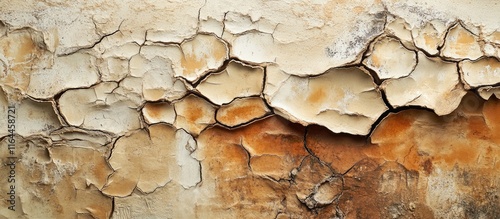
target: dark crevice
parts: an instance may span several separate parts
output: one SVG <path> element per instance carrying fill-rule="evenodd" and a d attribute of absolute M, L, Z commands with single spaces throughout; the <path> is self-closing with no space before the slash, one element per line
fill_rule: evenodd
<path fill-rule="evenodd" d="M 361 64 L 371 76 L 374 82 L 377 86 L 380 86 L 384 80 L 380 78 L 376 72 L 367 66 L 363 64 Z"/>
<path fill-rule="evenodd" d="M 253 68 L 257 68 L 261 67 L 262 68 L 261 66 L 257 66 L 241 60 L 237 58 L 232 57 L 230 58 L 225 60 L 221 66 L 216 69 L 212 69 L 207 71 L 199 77 L 199 78 L 192 82 L 187 80 L 185 81 L 188 83 L 194 88 L 195 88 L 202 82 L 211 75 L 215 73 L 215 74 L 223 72 L 227 68 L 228 64 L 232 61 L 236 61 L 249 66 Z"/>
<path fill-rule="evenodd" d="M 250 172 L 252 172 L 253 171 L 251 165 L 251 159 L 252 157 L 250 153 L 247 149 L 243 144 L 243 140 L 244 139 L 240 138 L 240 141 L 238 145 L 242 150 L 244 150 L 248 158 L 247 162 L 247 166 L 248 166 Z"/>
<path fill-rule="evenodd" d="M 111 213 L 109 216 L 109 218 L 113 218 L 113 214 L 115 213 L 116 208 L 115 197 L 111 197 L 112 200 Z"/>
<path fill-rule="evenodd" d="M 222 127 L 223 127 L 228 130 L 232 130 L 244 127 L 258 121 L 260 121 L 270 117 L 274 115 L 275 114 L 270 113 L 266 113 L 266 114 L 260 117 L 250 119 L 250 120 L 234 126 L 231 126 L 224 124 L 221 122 L 216 118 L 215 119 L 217 123 L 218 124 Z M 217 112 L 216 111 L 215 118 L 217 114 Z"/>

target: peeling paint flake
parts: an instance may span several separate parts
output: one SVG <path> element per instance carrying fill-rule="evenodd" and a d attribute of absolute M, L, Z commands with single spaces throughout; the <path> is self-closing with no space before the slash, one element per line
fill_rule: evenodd
<path fill-rule="evenodd" d="M 135 188 L 144 193 L 150 193 L 172 181 L 179 183 L 187 188 L 195 185 L 200 181 L 200 176 L 195 174 L 199 172 L 198 161 L 191 157 L 188 148 L 196 149 L 195 142 L 191 136 L 182 130 L 176 131 L 173 127 L 162 124 L 158 124 L 149 127 L 148 131 L 140 130 L 117 140 L 111 154 L 109 162 L 114 171 L 108 179 L 103 191 L 105 194 L 122 197 L 130 195 Z"/>
<path fill-rule="evenodd" d="M 342 132 L 361 135 L 365 135 L 369 133 L 371 126 L 387 108 L 383 101 L 380 93 L 377 89 L 370 75 L 363 68 L 348 68 L 332 69 L 319 76 L 307 78 L 292 76 L 281 83 L 276 91 L 271 91 L 265 90 L 266 97 L 269 101 L 271 106 L 278 110 L 287 117 L 302 124 L 317 124 L 322 125 L 337 133 Z M 279 74 L 275 72 L 268 72 L 268 75 Z M 267 83 L 278 84 L 269 79 Z"/>
<path fill-rule="evenodd" d="M 457 107 L 460 102 L 461 98 L 465 95 L 465 91 L 460 82 L 458 73 L 457 64 L 443 61 L 438 58 L 432 58 L 428 57 L 423 53 L 418 53 L 418 64 L 412 73 L 407 77 L 399 79 L 392 79 L 384 82 L 381 87 L 386 93 L 388 101 L 393 107 L 410 106 L 420 106 L 432 109 L 439 115 L 443 115 L 451 113 Z M 426 89 L 421 89 L 425 87 Z"/>
<path fill-rule="evenodd" d="M 113 89 L 117 87 L 116 83 L 108 82 L 110 83 L 102 83 L 87 89 L 81 89 L 69 90 L 63 93 L 58 101 L 61 114 L 70 125 L 79 126 L 85 128 L 105 131 L 117 134 L 122 134 L 128 131 L 140 128 L 138 113 L 134 108 L 137 107 L 133 102 L 119 95 L 112 93 Z"/>
<path fill-rule="evenodd" d="M 231 61 L 225 70 L 219 73 L 215 73 L 210 75 L 197 86 L 196 88 L 201 94 L 205 96 L 213 102 L 217 104 L 226 104 L 238 97 L 246 97 L 260 94 L 263 88 L 264 68 L 248 66 L 236 61 Z"/>
<path fill-rule="evenodd" d="M 414 68 L 416 64 L 416 54 L 413 52 L 408 50 L 397 40 L 390 38 L 384 38 L 374 44 L 373 50 L 370 55 L 364 62 L 368 67 L 375 71 L 380 79 L 397 78 L 408 76 Z"/>
<path fill-rule="evenodd" d="M 461 74 L 465 84 L 470 87 L 475 87 L 491 85 L 500 84 L 500 62 L 495 58 L 485 58 L 475 61 L 471 61 L 467 60 L 463 61 L 460 66 Z"/>
<path fill-rule="evenodd" d="M 208 35 L 198 34 L 192 39 L 186 41 L 181 44 L 181 48 L 183 56 L 180 60 L 179 68 L 176 72 L 176 76 L 180 76 L 190 81 L 194 81 L 198 79 L 209 71 L 218 69 L 228 57 L 228 47 L 225 42 L 213 35 Z"/>

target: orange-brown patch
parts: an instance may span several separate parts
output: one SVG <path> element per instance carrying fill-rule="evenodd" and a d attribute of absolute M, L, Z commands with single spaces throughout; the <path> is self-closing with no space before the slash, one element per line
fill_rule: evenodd
<path fill-rule="evenodd" d="M 26 60 L 30 60 L 31 59 L 30 57 L 36 52 L 37 48 L 36 44 L 33 41 L 30 36 L 27 36 L 23 37 L 20 43 L 20 46 L 15 58 L 15 62 L 22 62 Z"/>
<path fill-rule="evenodd" d="M 449 149 L 450 153 L 439 155 L 441 156 L 436 156 L 437 160 L 442 160 L 449 166 L 447 167 L 452 167 L 456 164 L 463 166 L 467 164 L 470 164 L 476 160 L 479 154 L 479 148 L 471 144 L 464 144 L 457 143 L 453 144 L 450 144 L 446 146 Z"/>
<path fill-rule="evenodd" d="M 91 170 L 93 174 L 96 178 L 99 184 L 102 184 L 100 185 L 96 185 L 96 187 L 104 185 L 108 177 L 108 176 L 112 170 L 108 165 L 106 162 L 104 157 L 100 157 L 98 158 L 93 160 L 94 164 L 90 167 L 92 167 L 92 170 Z M 103 188 L 99 188 L 97 189 L 101 189 Z"/>
<path fill-rule="evenodd" d="M 493 41 L 498 42 L 500 42 L 500 32 L 496 31 L 494 32 L 490 35 L 492 37 Z"/>
<path fill-rule="evenodd" d="M 153 103 L 149 104 L 145 107 L 146 111 L 150 117 L 157 119 L 160 118 L 161 115 L 163 111 L 164 105 L 165 104 L 159 103 Z"/>
<path fill-rule="evenodd" d="M 469 117 L 468 122 L 467 135 L 468 139 L 488 139 L 490 136 L 491 131 L 486 125 L 483 118 L 478 116 L 471 116 L 473 117 Z"/>
<path fill-rule="evenodd" d="M 326 93 L 322 87 L 317 87 L 319 88 L 313 88 L 313 91 L 309 93 L 309 95 L 307 98 L 307 102 L 309 103 L 316 104 L 324 102 L 324 101 L 326 97 Z"/>
<path fill-rule="evenodd" d="M 258 155 L 264 154 L 298 156 L 304 156 L 308 154 L 303 145 L 304 135 L 304 128 L 300 125 L 294 124 L 280 117 L 275 116 L 258 122 L 246 127 L 241 130 L 251 150 Z"/>
<path fill-rule="evenodd" d="M 431 159 L 427 159 L 423 162 L 422 166 L 424 170 L 428 175 L 432 172 L 433 168 L 432 160 Z"/>
<path fill-rule="evenodd" d="M 225 116 L 220 120 L 223 120 L 229 123 L 234 123 L 240 120 L 245 119 L 251 118 L 255 113 L 259 111 L 259 107 L 255 105 L 243 105 L 245 106 L 241 106 L 233 107 L 228 111 L 227 110 Z"/>
<path fill-rule="evenodd" d="M 412 126 L 414 121 L 413 114 L 418 112 L 408 114 L 408 112 L 399 112 L 401 113 L 391 114 L 385 118 L 383 120 L 375 129 L 371 137 L 373 142 L 375 143 L 383 139 L 393 139 L 407 132 Z"/>
<path fill-rule="evenodd" d="M 186 119 L 194 124 L 195 124 L 198 119 L 202 118 L 203 114 L 203 109 L 201 107 L 197 106 L 193 106 L 188 110 L 186 112 L 187 114 L 185 116 Z"/>
<path fill-rule="evenodd" d="M 486 123 L 492 130 L 491 132 L 493 136 L 500 136 L 500 100 L 499 100 L 495 98 L 491 98 L 484 104 L 483 111 L 483 112 Z"/>
<path fill-rule="evenodd" d="M 363 152 L 363 150 L 367 145 L 366 138 L 359 136 L 355 136 L 347 134 L 339 134 L 333 133 L 324 127 L 316 126 L 311 126 L 308 131 L 306 142 L 307 147 L 318 157 L 323 161 L 329 163 L 336 172 L 344 173 L 356 163 L 367 157 Z"/>

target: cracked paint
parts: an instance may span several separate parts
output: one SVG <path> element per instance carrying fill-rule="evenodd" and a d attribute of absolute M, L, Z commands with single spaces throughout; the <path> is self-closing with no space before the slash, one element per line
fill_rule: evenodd
<path fill-rule="evenodd" d="M 463 86 L 460 82 L 459 75 L 456 63 L 444 61 L 438 58 L 427 57 L 424 53 L 420 52 L 418 55 L 418 63 L 416 67 L 409 76 L 404 78 L 387 80 L 381 86 L 387 96 L 388 101 L 393 107 L 410 106 L 423 106 L 434 110 L 439 115 L 443 115 L 451 113 L 458 105 L 462 97 L 465 93 Z M 423 87 L 428 87 L 428 89 L 420 89 Z"/>
<path fill-rule="evenodd" d="M 194 0 L 164 2 L 149 0 L 139 3 L 109 1 L 63 2 L 65 1 L 0 1 L 0 117 L 0 160 L 4 168 L 0 169 L 1 218 L 337 218 L 499 218 L 500 94 L 500 24 L 494 15 L 500 8 L 495 2 L 417 1 L 392 2 L 375 0 L 263 1 Z"/>
<path fill-rule="evenodd" d="M 152 193 L 156 188 L 164 186 L 171 181 L 175 181 L 187 188 L 196 185 L 200 179 L 199 173 L 199 166 L 197 161 L 190 157 L 190 150 L 196 149 L 196 144 L 191 136 L 182 130 L 176 131 L 173 127 L 162 124 L 157 124 L 149 127 L 147 131 L 140 130 L 117 140 L 112 151 L 109 161 L 110 166 L 114 170 L 107 180 L 106 184 L 102 190 L 104 194 L 122 197 L 130 195 L 136 187 L 142 193 Z"/>
<path fill-rule="evenodd" d="M 263 90 L 271 106 L 277 110 L 286 117 L 305 125 L 310 124 L 317 124 L 325 126 L 334 132 L 345 132 L 354 134 L 365 135 L 369 133 L 371 127 L 375 121 L 387 108 L 382 99 L 380 92 L 369 73 L 363 68 L 350 67 L 352 68 L 346 68 L 332 69 L 319 76 L 307 78 L 292 76 L 286 76 L 287 78 L 281 81 L 274 81 L 273 77 L 268 77 L 267 82 L 279 87 L 277 89 L 267 90 Z M 269 71 L 268 74 L 284 74 L 279 72 L 273 72 Z M 364 103 L 371 107 L 363 107 Z"/>
<path fill-rule="evenodd" d="M 462 62 L 460 67 L 461 71 L 461 76 L 463 79 L 465 85 L 469 87 L 476 87 L 492 85 L 499 84 L 500 82 L 500 62 L 495 58 L 489 57 L 491 58 L 484 58 L 473 62 L 468 60 Z"/>
<path fill-rule="evenodd" d="M 384 38 L 374 43 L 371 54 L 364 60 L 364 64 L 369 68 L 375 71 L 379 79 L 399 78 L 404 77 L 409 75 L 415 67 L 416 63 L 416 54 L 413 52 L 406 49 L 398 40 L 390 38 Z"/>
<path fill-rule="evenodd" d="M 217 121 L 222 124 L 227 126 L 232 127 L 248 123 L 256 119 L 261 118 L 270 113 L 270 111 L 267 106 L 263 99 L 258 97 L 248 97 L 246 98 L 236 99 L 229 103 L 220 107 L 217 112 L 216 117 Z"/>
<path fill-rule="evenodd" d="M 217 73 L 213 73 L 203 80 L 196 88 L 202 95 L 206 97 L 214 103 L 219 105 L 228 103 L 238 97 L 245 97 L 259 95 L 263 88 L 264 69 L 259 67 L 252 67 L 236 61 L 230 61 L 224 71 Z"/>

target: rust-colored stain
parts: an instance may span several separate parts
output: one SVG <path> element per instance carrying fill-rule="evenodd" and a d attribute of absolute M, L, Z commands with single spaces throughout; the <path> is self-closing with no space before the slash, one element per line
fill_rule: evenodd
<path fill-rule="evenodd" d="M 497 31 L 493 32 L 490 36 L 492 37 L 493 41 L 500 42 L 500 32 Z"/>
<path fill-rule="evenodd" d="M 453 167 L 455 165 L 459 165 L 464 166 L 468 164 L 472 164 L 473 162 L 477 160 L 478 155 L 479 151 L 475 144 L 471 144 L 450 143 L 449 145 L 442 145 L 442 147 L 449 149 L 443 154 L 438 154 L 434 160 L 443 160 L 449 167 Z"/>
<path fill-rule="evenodd" d="M 486 124 L 483 117 L 476 116 L 472 116 L 468 118 L 467 137 L 469 139 L 481 139 L 486 140 L 490 138 L 492 133 L 490 129 Z"/>
<path fill-rule="evenodd" d="M 8 72 L 1 80 L 4 85 L 7 85 L 25 90 L 28 86 L 30 82 L 30 74 L 35 70 L 40 58 L 45 51 L 37 45 L 32 38 L 32 34 L 27 29 L 21 29 L 12 32 L 8 36 L 0 39 L 0 51 L 7 60 Z"/>
<path fill-rule="evenodd" d="M 348 170 L 355 164 L 367 156 L 363 152 L 363 148 L 369 145 L 364 137 L 354 136 L 346 134 L 338 134 L 332 133 L 326 128 L 318 126 L 311 126 L 308 131 L 306 143 L 307 147 L 317 156 L 322 160 L 330 164 L 333 168 L 333 169 L 339 173 L 344 173 Z"/>
<path fill-rule="evenodd" d="M 492 129 L 492 133 L 496 138 L 500 137 L 500 100 L 499 100 L 495 98 L 491 98 L 484 104 L 483 111 L 484 117 L 486 121 L 486 124 Z"/>
<path fill-rule="evenodd" d="M 189 109 L 189 110 L 186 111 L 185 118 L 192 124 L 196 124 L 199 119 L 203 117 L 203 113 L 204 113 L 203 109 L 199 106 L 193 105 L 191 105 Z"/>
<path fill-rule="evenodd" d="M 423 162 L 422 166 L 426 174 L 428 175 L 432 172 L 433 168 L 432 160 L 431 159 L 427 159 Z"/>
<path fill-rule="evenodd" d="M 3 53 L 7 58 L 12 60 L 12 66 L 19 64 L 23 64 L 30 61 L 35 57 L 40 54 L 41 50 L 35 43 L 32 38 L 30 33 L 25 30 L 21 30 L 12 34 L 10 38 L 5 38 L 0 41 L 0 45 L 2 45 L 2 49 Z M 21 68 L 16 70 L 22 70 Z"/>
<path fill-rule="evenodd" d="M 113 183 L 112 186 L 109 186 L 105 185 L 101 191 L 105 194 L 122 194 L 122 196 L 124 196 L 128 195 L 130 186 L 131 187 L 135 187 L 136 186 L 136 182 L 133 182 L 135 181 L 124 178 L 119 179 L 121 180 L 110 182 L 108 180 L 108 183 Z"/>
<path fill-rule="evenodd" d="M 209 175 L 217 177 L 217 192 L 224 200 L 216 198 L 217 202 L 232 203 L 228 198 L 239 203 L 235 214 L 242 214 L 256 209 L 244 207 L 243 203 L 255 203 L 261 207 L 262 201 L 275 202 L 310 190 L 303 190 L 306 185 L 314 187 L 314 182 L 321 181 L 323 174 L 342 174 L 344 181 L 343 196 L 336 202 L 347 218 L 384 218 L 391 217 L 391 210 L 387 206 L 397 205 L 412 206 L 411 212 L 407 207 L 405 212 L 419 218 L 435 218 L 433 210 L 425 204 L 427 190 L 421 189 L 419 183 L 434 175 L 438 171 L 452 171 L 457 168 L 475 172 L 483 177 L 491 178 L 499 165 L 493 160 L 500 155 L 500 149 L 495 145 L 490 127 L 486 125 L 486 120 L 496 125 L 500 120 L 498 114 L 500 107 L 500 101 L 493 99 L 486 102 L 483 111 L 486 118 L 476 115 L 468 116 L 472 113 L 467 105 L 469 101 L 464 101 L 457 111 L 448 116 L 440 117 L 429 111 L 423 110 L 407 110 L 392 114 L 383 120 L 372 135 L 373 144 L 366 137 L 332 133 L 326 128 L 313 125 L 306 129 L 299 125 L 291 123 L 278 116 L 273 116 L 236 129 L 230 130 L 220 127 L 209 128 L 200 135 L 199 142 L 204 145 L 202 167 Z M 274 180 L 289 177 L 296 167 L 305 176 L 296 176 L 297 186 L 287 188 Z M 298 213 L 310 212 L 299 202 L 286 199 L 289 216 Z M 470 178 L 467 185 L 460 183 L 460 191 L 464 194 L 471 194 L 470 185 L 482 185 L 482 178 Z M 270 198 L 265 194 L 256 191 L 261 189 L 276 191 L 277 199 Z M 324 163 L 320 165 L 303 166 L 314 161 L 314 156 Z M 321 170 L 321 165 L 327 166 L 334 172 L 326 173 Z M 311 218 L 320 218 L 326 214 L 320 210 Z M 302 180 L 307 178 L 313 181 L 303 184 Z M 303 137 L 307 132 L 305 146 Z"/>
<path fill-rule="evenodd" d="M 493 58 L 487 58 L 483 59 L 477 62 L 480 62 L 483 66 L 487 66 L 488 69 L 488 66 L 492 68 L 500 69 L 500 63 L 497 59 Z"/>
<path fill-rule="evenodd" d="M 262 113 L 261 107 L 256 105 L 246 105 L 242 106 L 239 106 L 233 107 L 226 111 L 225 110 L 225 114 L 223 117 L 219 118 L 219 120 L 223 120 L 228 123 L 235 123 L 238 121 L 245 120 L 249 120 L 252 118 L 254 118 Z"/>
<path fill-rule="evenodd" d="M 405 133 L 412 127 L 414 120 L 413 116 L 405 112 L 402 113 L 394 114 L 385 118 L 381 124 L 376 128 L 371 137 L 373 139 L 387 139 L 391 139 L 395 137 L 399 137 L 400 135 Z M 375 140 L 375 144 L 377 141 Z"/>
<path fill-rule="evenodd" d="M 471 76 L 476 75 L 478 75 L 475 77 L 484 77 L 484 75 L 480 75 L 480 73 L 482 73 L 486 75 L 496 75 L 500 70 L 500 62 L 495 58 L 490 57 L 486 58 L 483 58 L 473 62 L 469 64 L 468 71 L 466 71 L 467 74 L 471 73 Z"/>
<path fill-rule="evenodd" d="M 257 154 L 272 154 L 279 155 L 302 156 L 308 155 L 304 147 L 304 127 L 290 122 L 280 117 L 274 116 L 267 119 L 253 123 L 253 125 L 242 128 L 241 132 L 246 136 L 245 141 L 253 153 Z"/>
<path fill-rule="evenodd" d="M 98 187 L 105 184 L 108 176 L 112 170 L 107 163 L 105 158 L 103 157 L 100 159 L 94 159 L 91 172 L 95 176 L 97 180 L 100 185 L 96 185 L 96 187 Z M 98 188 L 101 189 L 103 188 Z"/>
<path fill-rule="evenodd" d="M 148 104 L 146 110 L 149 116 L 155 119 L 159 119 L 161 116 L 163 112 L 164 108 L 164 103 L 151 103 L 153 104 Z"/>

